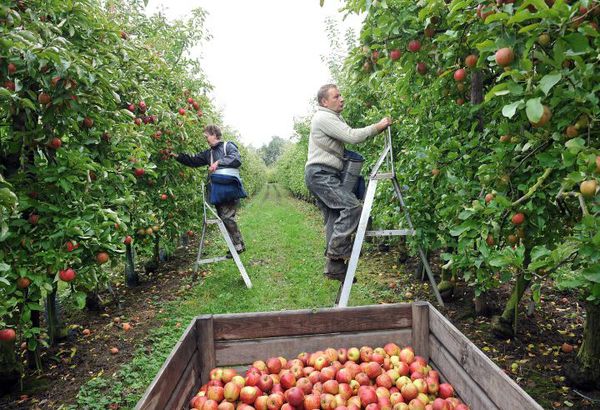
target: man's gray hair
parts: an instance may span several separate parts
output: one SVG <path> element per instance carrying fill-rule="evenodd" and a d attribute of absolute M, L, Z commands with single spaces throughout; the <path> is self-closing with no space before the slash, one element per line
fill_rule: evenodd
<path fill-rule="evenodd" d="M 322 106 L 322 100 L 327 98 L 329 97 L 328 92 L 330 89 L 335 88 L 337 89 L 337 85 L 333 84 L 327 84 L 322 86 L 321 86 L 317 94 L 317 100 L 318 104 Z"/>

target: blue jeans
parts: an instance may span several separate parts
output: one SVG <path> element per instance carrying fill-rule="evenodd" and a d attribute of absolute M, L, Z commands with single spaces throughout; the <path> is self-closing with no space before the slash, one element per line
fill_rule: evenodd
<path fill-rule="evenodd" d="M 305 182 L 309 191 L 316 199 L 317 205 L 323 213 L 326 232 L 326 248 L 325 255 L 332 259 L 349 259 L 352 249 L 352 236 L 357 228 L 362 210 L 361 204 L 354 194 L 342 188 L 340 171 L 326 165 L 308 165 L 305 170 Z"/>

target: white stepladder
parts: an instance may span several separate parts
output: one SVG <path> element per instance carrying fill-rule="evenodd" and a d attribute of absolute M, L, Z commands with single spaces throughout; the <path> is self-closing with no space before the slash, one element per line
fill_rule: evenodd
<path fill-rule="evenodd" d="M 224 224 L 216 212 L 206 201 L 205 190 L 205 186 L 203 182 L 202 187 L 203 211 L 203 221 L 202 232 L 197 257 L 194 266 L 194 277 L 197 277 L 198 270 L 200 265 L 205 264 L 222 261 L 229 258 L 226 256 L 222 256 L 204 259 L 201 259 L 202 255 L 207 226 L 213 224 L 217 225 L 228 247 L 230 253 L 244 281 L 247 288 L 252 288 L 252 284 L 238 253 Z M 211 212 L 214 217 L 211 219 L 207 218 L 207 212 Z"/>
<path fill-rule="evenodd" d="M 385 142 L 385 147 L 377 162 L 376 162 L 370 175 L 363 206 L 358 226 L 353 244 L 352 250 L 344 282 L 340 286 L 336 300 L 335 306 L 343 307 L 347 307 L 350 293 L 358 262 L 365 236 L 407 236 L 416 234 L 410 216 L 403 199 L 400 186 L 396 176 L 394 165 L 391 134 L 389 126 Z M 409 229 L 382 230 L 374 231 L 367 231 L 367 226 L 371 212 L 378 183 L 381 180 L 391 180 L 395 194 L 405 215 L 407 224 Z M 425 269 L 437 300 L 440 305 L 444 306 L 426 256 L 421 247 L 419 246 L 418 250 L 423 265 Z M 378 172 L 385 161 L 390 172 Z"/>

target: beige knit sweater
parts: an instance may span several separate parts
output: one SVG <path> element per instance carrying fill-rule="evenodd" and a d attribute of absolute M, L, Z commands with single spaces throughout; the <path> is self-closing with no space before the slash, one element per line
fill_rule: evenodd
<path fill-rule="evenodd" d="M 362 142 L 369 137 L 377 134 L 377 130 L 374 124 L 363 128 L 353 129 L 348 125 L 339 114 L 327 108 L 319 106 L 316 113 L 312 118 L 308 149 L 308 157 L 306 166 L 318 164 L 330 166 L 341 171 L 344 163 L 337 157 L 317 146 L 316 141 L 329 148 L 334 152 L 339 153 L 339 157 L 343 157 L 344 147 L 344 143 L 354 144 Z"/>

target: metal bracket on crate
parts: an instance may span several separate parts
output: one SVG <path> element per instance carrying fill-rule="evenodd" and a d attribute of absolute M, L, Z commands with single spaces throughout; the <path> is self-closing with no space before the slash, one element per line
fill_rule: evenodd
<path fill-rule="evenodd" d="M 235 262 L 238 269 L 248 289 L 253 287 L 249 277 L 230 236 L 223 222 L 216 212 L 206 201 L 205 190 L 205 186 L 203 182 L 202 187 L 203 211 L 203 221 L 202 232 L 196 260 L 194 264 L 194 277 L 196 277 L 199 269 L 199 265 L 222 261 L 229 258 L 226 256 L 221 256 L 210 258 L 202 259 L 202 255 L 207 226 L 213 224 L 217 225 L 228 247 L 231 256 Z M 213 218 L 208 220 L 207 216 L 208 212 L 212 213 Z"/>
<path fill-rule="evenodd" d="M 377 162 L 376 162 L 370 175 L 363 206 L 351 253 L 345 278 L 339 289 L 335 304 L 338 307 L 347 307 L 350 293 L 358 262 L 365 236 L 414 236 L 416 233 L 409 214 L 404 202 L 399 183 L 396 176 L 394 164 L 391 134 L 390 126 L 385 141 L 385 147 Z M 377 186 L 380 180 L 391 180 L 396 198 L 399 202 L 405 216 L 408 229 L 380 230 L 371 230 L 367 231 L 367 226 L 371 213 Z M 438 289 L 426 256 L 421 247 L 419 246 L 419 255 L 428 277 L 438 303 L 443 307 L 444 304 Z M 388 172 L 380 172 L 380 168 L 386 162 Z"/>

